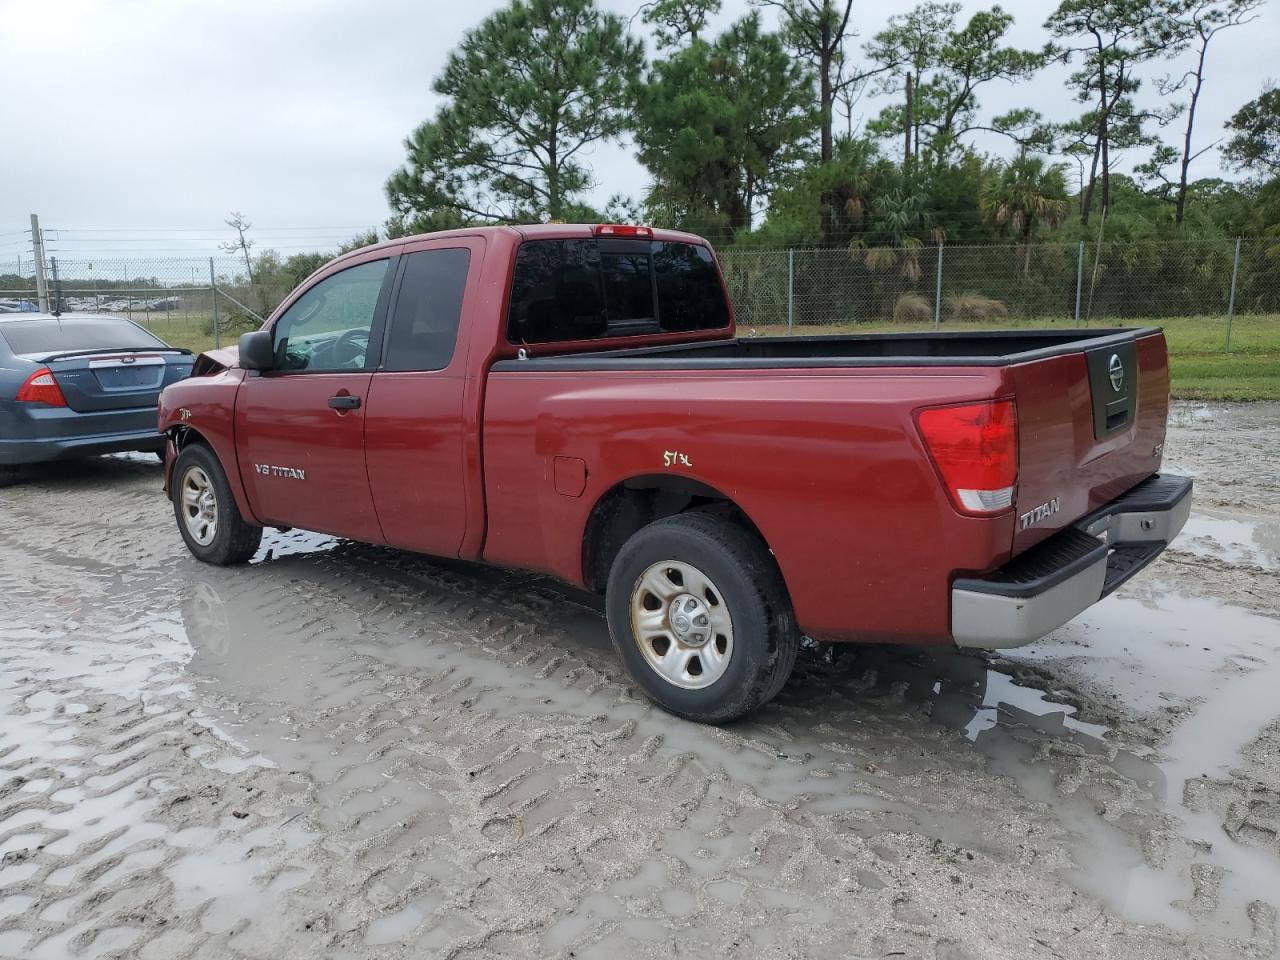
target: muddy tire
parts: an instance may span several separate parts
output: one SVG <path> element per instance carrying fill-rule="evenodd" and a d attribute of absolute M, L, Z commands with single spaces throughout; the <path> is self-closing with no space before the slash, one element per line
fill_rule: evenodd
<path fill-rule="evenodd" d="M 704 513 L 687 513 L 657 521 L 639 530 L 623 545 L 611 567 L 606 597 L 608 623 L 614 646 L 633 679 L 652 700 L 673 714 L 701 723 L 725 723 L 753 711 L 777 694 L 793 670 L 799 642 L 798 628 L 775 561 L 765 545 L 749 531 L 723 518 Z"/>
<path fill-rule="evenodd" d="M 192 554 L 201 561 L 221 566 L 247 563 L 256 552 L 261 540 L 263 528 L 245 521 L 239 511 L 224 471 L 212 450 L 203 444 L 192 444 L 181 451 L 173 467 L 172 496 L 175 516 L 180 533 Z"/>

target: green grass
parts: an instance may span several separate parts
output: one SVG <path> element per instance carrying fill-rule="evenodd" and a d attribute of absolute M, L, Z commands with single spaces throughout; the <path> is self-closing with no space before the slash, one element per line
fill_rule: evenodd
<path fill-rule="evenodd" d="M 1234 318 L 1232 325 L 1231 352 L 1224 352 L 1226 326 L 1225 319 L 1199 321 L 1179 318 L 1163 322 L 1170 347 L 1174 397 L 1219 400 L 1280 400 L 1280 315 L 1251 315 Z"/>
<path fill-rule="evenodd" d="M 1090 326 L 1163 326 L 1172 359 L 1173 393 L 1175 397 L 1214 400 L 1280 400 L 1280 314 L 1236 316 L 1232 324 L 1232 347 L 1230 353 L 1225 352 L 1226 317 L 1150 318 L 1090 322 Z M 168 317 L 162 314 L 135 314 L 133 318 L 170 343 L 200 352 L 214 346 L 209 315 L 175 313 Z M 816 334 L 898 331 L 922 331 L 932 329 L 929 323 L 887 323 L 883 324 L 830 324 L 798 326 L 797 333 Z M 972 323 L 944 323 L 941 329 L 950 331 L 979 329 L 1050 328 L 1066 324 L 1041 321 L 1000 320 Z M 784 325 L 752 327 L 761 336 L 785 333 Z M 243 327 L 222 337 L 223 345 L 234 344 Z"/>
<path fill-rule="evenodd" d="M 211 349 L 216 345 L 212 332 L 211 314 L 173 312 L 172 314 L 135 312 L 130 319 L 147 328 L 173 346 L 187 348 L 197 353 Z M 255 327 L 238 327 L 231 331 L 224 330 L 221 339 L 221 346 L 236 344 L 239 334 Z"/>

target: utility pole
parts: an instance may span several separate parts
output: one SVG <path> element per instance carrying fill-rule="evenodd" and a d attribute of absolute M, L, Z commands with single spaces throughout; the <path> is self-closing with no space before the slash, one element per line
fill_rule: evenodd
<path fill-rule="evenodd" d="M 33 213 L 30 217 L 33 249 L 34 271 L 36 280 L 38 304 L 41 312 L 47 313 L 49 309 L 48 290 L 45 275 L 44 250 L 42 234 L 40 229 L 38 215 Z"/>

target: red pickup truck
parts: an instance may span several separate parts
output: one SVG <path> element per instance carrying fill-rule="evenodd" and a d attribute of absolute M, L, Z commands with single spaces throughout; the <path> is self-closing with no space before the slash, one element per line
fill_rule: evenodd
<path fill-rule="evenodd" d="M 224 565 L 249 561 L 266 526 L 301 528 L 420 552 L 543 571 L 604 596 L 613 644 L 637 683 L 658 703 L 680 716 L 716 723 L 737 717 L 774 697 L 792 670 L 799 640 L 1007 647 L 1034 641 L 1087 608 L 1153 559 L 1180 530 L 1190 510 L 1190 480 L 1159 474 L 1170 393 L 1166 345 L 1159 328 L 737 338 L 723 278 L 705 240 L 647 227 L 545 225 L 467 229 L 391 241 L 345 254 L 311 276 L 239 348 L 202 355 L 190 378 L 163 390 L 158 426 L 167 439 L 166 484 L 181 534 L 197 559 Z"/>

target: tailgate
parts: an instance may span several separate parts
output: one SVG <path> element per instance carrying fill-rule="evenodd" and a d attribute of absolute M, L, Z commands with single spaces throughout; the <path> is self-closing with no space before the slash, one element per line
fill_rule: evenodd
<path fill-rule="evenodd" d="M 1019 467 L 1012 552 L 1017 554 L 1127 491 L 1160 468 L 1169 402 L 1169 375 L 1166 345 L 1162 332 L 1143 332 L 1103 338 L 1078 352 L 1036 360 L 1009 368 L 1017 405 L 1019 440 Z"/>
<path fill-rule="evenodd" d="M 115 352 L 51 359 L 47 364 L 61 390 L 69 408 L 78 412 L 92 412 L 156 406 L 160 390 L 169 384 L 188 377 L 194 360 L 190 355 L 173 352 Z"/>

